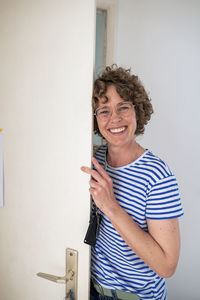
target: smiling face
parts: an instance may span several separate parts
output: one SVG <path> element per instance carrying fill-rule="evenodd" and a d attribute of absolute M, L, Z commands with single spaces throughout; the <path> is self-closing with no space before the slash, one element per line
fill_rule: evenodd
<path fill-rule="evenodd" d="M 125 102 L 118 94 L 115 87 L 112 85 L 107 88 L 106 95 L 109 101 L 105 103 L 105 99 L 99 99 L 98 109 L 103 107 L 108 108 L 112 110 L 112 115 L 107 120 L 103 120 L 97 117 L 97 121 L 100 132 L 107 141 L 109 146 L 126 146 L 134 144 L 134 136 L 137 124 L 136 119 L 136 115 L 133 107 L 127 115 L 119 114 L 117 111 L 117 107 L 119 107 L 121 103 Z"/>

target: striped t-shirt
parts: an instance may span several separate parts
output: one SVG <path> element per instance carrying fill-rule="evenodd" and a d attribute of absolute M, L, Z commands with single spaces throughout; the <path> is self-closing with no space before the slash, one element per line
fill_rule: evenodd
<path fill-rule="evenodd" d="M 117 168 L 113 168 L 106 163 L 106 158 L 107 146 L 103 146 L 96 152 L 95 157 L 104 168 L 113 181 L 113 187 L 115 196 L 117 201 L 143 230 L 148 231 L 147 223 L 147 219 L 167 219 L 180 217 L 183 213 L 176 179 L 168 167 L 163 161 L 148 150 L 144 153 L 135 161 L 125 166 Z M 138 257 L 123 240 L 106 216 L 102 213 L 102 219 L 100 227 L 99 234 L 96 244 L 92 249 L 91 275 L 103 286 L 110 289 L 117 289 L 135 293 L 142 299 L 166 299 L 167 295 L 165 279 L 161 278 Z"/>

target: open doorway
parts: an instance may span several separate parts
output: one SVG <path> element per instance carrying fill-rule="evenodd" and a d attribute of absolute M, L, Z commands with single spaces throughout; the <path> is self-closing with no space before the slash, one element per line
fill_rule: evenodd
<path fill-rule="evenodd" d="M 96 31 L 95 54 L 95 78 L 99 75 L 106 65 L 112 65 L 115 61 L 115 46 L 116 40 L 115 35 L 116 37 L 117 11 L 117 7 L 116 0 L 97 0 L 96 17 Z M 104 141 L 98 134 L 94 134 L 93 139 L 93 144 L 96 146 L 103 145 Z"/>
<path fill-rule="evenodd" d="M 106 64 L 106 56 L 107 36 L 107 11 L 108 10 L 104 9 L 97 8 L 96 13 L 96 34 L 95 53 L 95 78 L 98 75 Z"/>

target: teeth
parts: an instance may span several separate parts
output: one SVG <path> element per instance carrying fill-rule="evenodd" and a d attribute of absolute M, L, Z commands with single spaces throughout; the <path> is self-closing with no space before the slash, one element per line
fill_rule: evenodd
<path fill-rule="evenodd" d="M 117 133 L 121 132 L 125 130 L 125 127 L 123 127 L 121 128 L 111 129 L 109 130 L 113 133 Z"/>

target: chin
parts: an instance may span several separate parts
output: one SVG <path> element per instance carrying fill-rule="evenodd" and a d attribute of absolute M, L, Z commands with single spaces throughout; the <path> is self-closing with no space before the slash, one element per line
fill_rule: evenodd
<path fill-rule="evenodd" d="M 114 141 L 115 140 L 108 140 L 107 138 L 107 143 L 112 146 L 121 146 L 122 147 L 131 143 L 131 141 L 120 141 L 119 139 Z"/>

